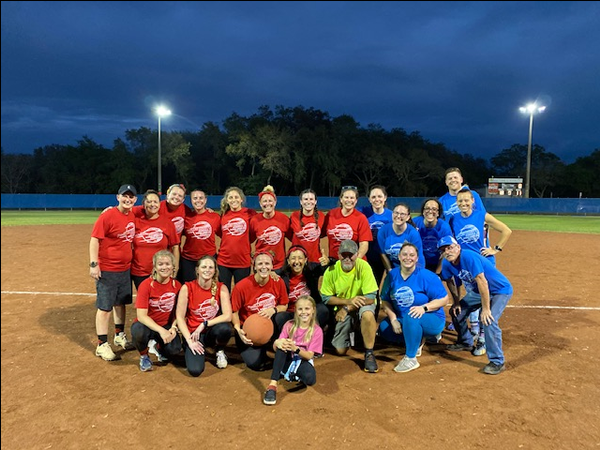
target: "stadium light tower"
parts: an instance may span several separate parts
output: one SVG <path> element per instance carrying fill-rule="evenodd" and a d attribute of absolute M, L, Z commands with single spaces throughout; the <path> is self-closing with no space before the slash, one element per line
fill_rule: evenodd
<path fill-rule="evenodd" d="M 171 115 L 171 111 L 163 106 L 157 106 L 156 111 L 158 118 L 158 179 L 158 184 L 157 188 L 158 188 L 159 195 L 162 195 L 162 164 L 161 141 L 161 119 L 164 115 L 164 117 Z"/>
<path fill-rule="evenodd" d="M 543 112 L 546 108 L 546 106 L 540 106 L 535 103 L 531 103 L 527 105 L 519 108 L 520 112 L 524 113 L 529 114 L 530 118 L 529 131 L 528 146 L 527 157 L 526 170 L 525 193 L 524 197 L 529 199 L 530 195 L 530 180 L 531 170 L 532 148 L 532 142 L 533 120 L 534 114 Z"/>

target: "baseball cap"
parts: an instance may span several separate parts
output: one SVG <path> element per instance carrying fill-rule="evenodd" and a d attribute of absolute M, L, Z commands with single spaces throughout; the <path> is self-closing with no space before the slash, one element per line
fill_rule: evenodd
<path fill-rule="evenodd" d="M 354 254 L 358 252 L 358 245 L 352 240 L 349 239 L 342 241 L 339 248 L 339 254 L 347 253 L 351 253 Z"/>
<path fill-rule="evenodd" d="M 449 246 L 453 244 L 458 244 L 458 243 L 454 237 L 450 235 L 449 235 L 442 237 L 438 242 L 437 247 L 438 249 L 445 246 Z"/>
<path fill-rule="evenodd" d="M 118 193 L 120 195 L 130 192 L 135 196 L 137 196 L 137 192 L 134 186 L 129 184 L 124 184 L 119 188 Z"/>

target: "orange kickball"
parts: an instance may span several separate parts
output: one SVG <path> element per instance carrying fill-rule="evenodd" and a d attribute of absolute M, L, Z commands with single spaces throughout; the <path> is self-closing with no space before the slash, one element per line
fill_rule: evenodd
<path fill-rule="evenodd" d="M 262 346 L 269 342 L 274 332 L 273 322 L 268 318 L 262 317 L 256 313 L 249 316 L 245 321 L 242 328 L 248 338 L 252 341 L 255 346 Z"/>

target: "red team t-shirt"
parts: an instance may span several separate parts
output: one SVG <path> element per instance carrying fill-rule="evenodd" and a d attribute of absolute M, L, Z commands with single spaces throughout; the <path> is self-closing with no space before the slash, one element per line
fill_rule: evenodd
<path fill-rule="evenodd" d="M 147 309 L 149 317 L 154 320 L 157 324 L 164 327 L 172 322 L 174 318 L 174 310 L 178 294 L 182 283 L 170 277 L 167 282 L 163 284 L 151 278 L 146 278 L 140 285 L 137 294 L 135 307 L 139 309 Z"/>
<path fill-rule="evenodd" d="M 116 207 L 108 210 L 100 215 L 94 225 L 91 236 L 100 240 L 98 259 L 99 266 L 102 271 L 117 272 L 123 272 L 130 269 L 132 257 L 132 242 L 134 238 L 135 230 L 134 214 L 124 214 Z"/>
<path fill-rule="evenodd" d="M 217 316 L 220 310 L 220 294 L 223 283 L 217 282 L 217 290 L 215 296 L 213 297 L 210 289 L 205 289 L 199 285 L 197 280 L 185 282 L 188 290 L 188 302 L 186 314 L 186 323 L 190 333 L 193 333 L 196 329 L 203 321 L 212 319 Z M 207 332 L 206 328 L 203 333 Z"/>
<path fill-rule="evenodd" d="M 318 262 L 321 255 L 320 242 L 325 219 L 325 215 L 320 211 L 317 212 L 319 221 L 315 221 L 314 215 L 304 216 L 301 211 L 294 211 L 290 217 L 290 228 L 287 236 L 291 241 L 293 245 L 301 245 L 307 252 L 309 262 Z M 301 218 L 303 225 L 299 222 Z"/>
<path fill-rule="evenodd" d="M 328 236 L 329 246 L 329 257 L 338 258 L 338 250 L 340 245 L 343 240 L 350 239 L 357 243 L 368 241 L 372 241 L 372 233 L 367 219 L 365 215 L 354 209 L 350 215 L 346 217 L 342 216 L 341 208 L 337 207 L 329 211 L 325 218 L 324 229 L 324 236 Z"/>
<path fill-rule="evenodd" d="M 256 215 L 256 211 L 248 208 L 243 208 L 239 211 L 235 211 L 228 210 L 221 218 L 221 239 L 218 257 L 218 264 L 226 267 L 235 268 L 243 268 L 250 267 L 251 263 L 251 251 L 249 235 L 249 226 L 251 217 Z"/>
<path fill-rule="evenodd" d="M 255 246 L 255 252 L 270 251 L 274 252 L 273 267 L 276 270 L 282 268 L 285 260 L 285 237 L 288 232 L 290 224 L 289 218 L 283 213 L 276 211 L 273 217 L 268 219 L 262 214 L 258 214 L 253 216 L 250 222 L 250 242 L 256 241 Z"/>
<path fill-rule="evenodd" d="M 221 218 L 219 214 L 207 210 L 199 214 L 193 211 L 188 214 L 185 219 L 183 234 L 186 238 L 185 243 L 181 251 L 181 256 L 188 260 L 195 261 L 199 260 L 202 256 L 209 255 L 213 256 L 217 254 L 216 243 L 216 235 L 221 233 Z"/>
<path fill-rule="evenodd" d="M 264 309 L 271 308 L 281 305 L 287 305 L 289 300 L 285 283 L 281 277 L 275 282 L 271 277 L 264 286 L 260 286 L 255 280 L 254 275 L 250 275 L 242 280 L 234 286 L 232 293 L 232 310 L 239 313 L 240 322 L 241 326 L 249 316 Z"/>
<path fill-rule="evenodd" d="M 131 274 L 137 276 L 144 276 L 152 274 L 153 266 L 153 257 L 155 253 L 161 250 L 167 250 L 180 243 L 179 237 L 175 229 L 173 222 L 164 216 L 160 216 L 152 221 L 144 217 L 135 219 L 135 236 L 133 242 L 133 256 L 131 268 Z"/>
<path fill-rule="evenodd" d="M 297 275 L 290 276 L 289 281 L 289 291 L 288 296 L 289 300 L 287 312 L 295 312 L 295 304 L 300 297 L 306 295 L 310 296 L 311 292 L 306 281 L 305 275 L 301 273 Z"/>
<path fill-rule="evenodd" d="M 180 238 L 183 231 L 186 214 L 188 214 L 191 210 L 188 206 L 183 203 L 173 210 L 170 209 L 165 199 L 160 202 L 159 210 L 158 212 L 161 217 L 166 217 L 170 219 L 173 223 L 176 231 Z M 133 208 L 133 211 L 136 217 L 145 217 L 144 209 L 142 205 L 138 205 Z"/>

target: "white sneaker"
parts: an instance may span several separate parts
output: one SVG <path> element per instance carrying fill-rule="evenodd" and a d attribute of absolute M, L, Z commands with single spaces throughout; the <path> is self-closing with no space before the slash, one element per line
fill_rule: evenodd
<path fill-rule="evenodd" d="M 420 357 L 422 354 L 422 350 L 425 342 L 424 341 L 423 339 L 417 351 L 416 356 L 416 357 Z"/>
<path fill-rule="evenodd" d="M 102 358 L 103 360 L 108 361 L 113 361 L 118 359 L 117 355 L 114 353 L 109 343 L 107 342 L 106 342 L 101 345 L 98 345 L 95 352 L 95 355 Z"/>
<path fill-rule="evenodd" d="M 148 345 L 149 353 L 155 355 L 157 359 L 157 361 L 161 363 L 165 363 L 168 362 L 168 358 L 167 358 L 160 353 L 157 347 L 157 342 L 153 339 L 151 339 L 148 343 Z"/>
<path fill-rule="evenodd" d="M 418 362 L 416 358 L 410 358 L 405 356 L 398 364 L 394 369 L 395 372 L 403 373 L 411 371 L 420 367 L 420 363 Z"/>
<path fill-rule="evenodd" d="M 127 350 L 131 350 L 135 349 L 135 346 L 128 340 L 126 334 L 123 332 L 118 333 L 120 334 L 115 335 L 114 340 L 114 344 L 117 346 L 121 346 L 123 349 Z"/>
<path fill-rule="evenodd" d="M 220 350 L 216 352 L 216 364 L 219 369 L 223 369 L 227 367 L 228 363 L 227 357 L 226 356 L 223 350 Z"/>

